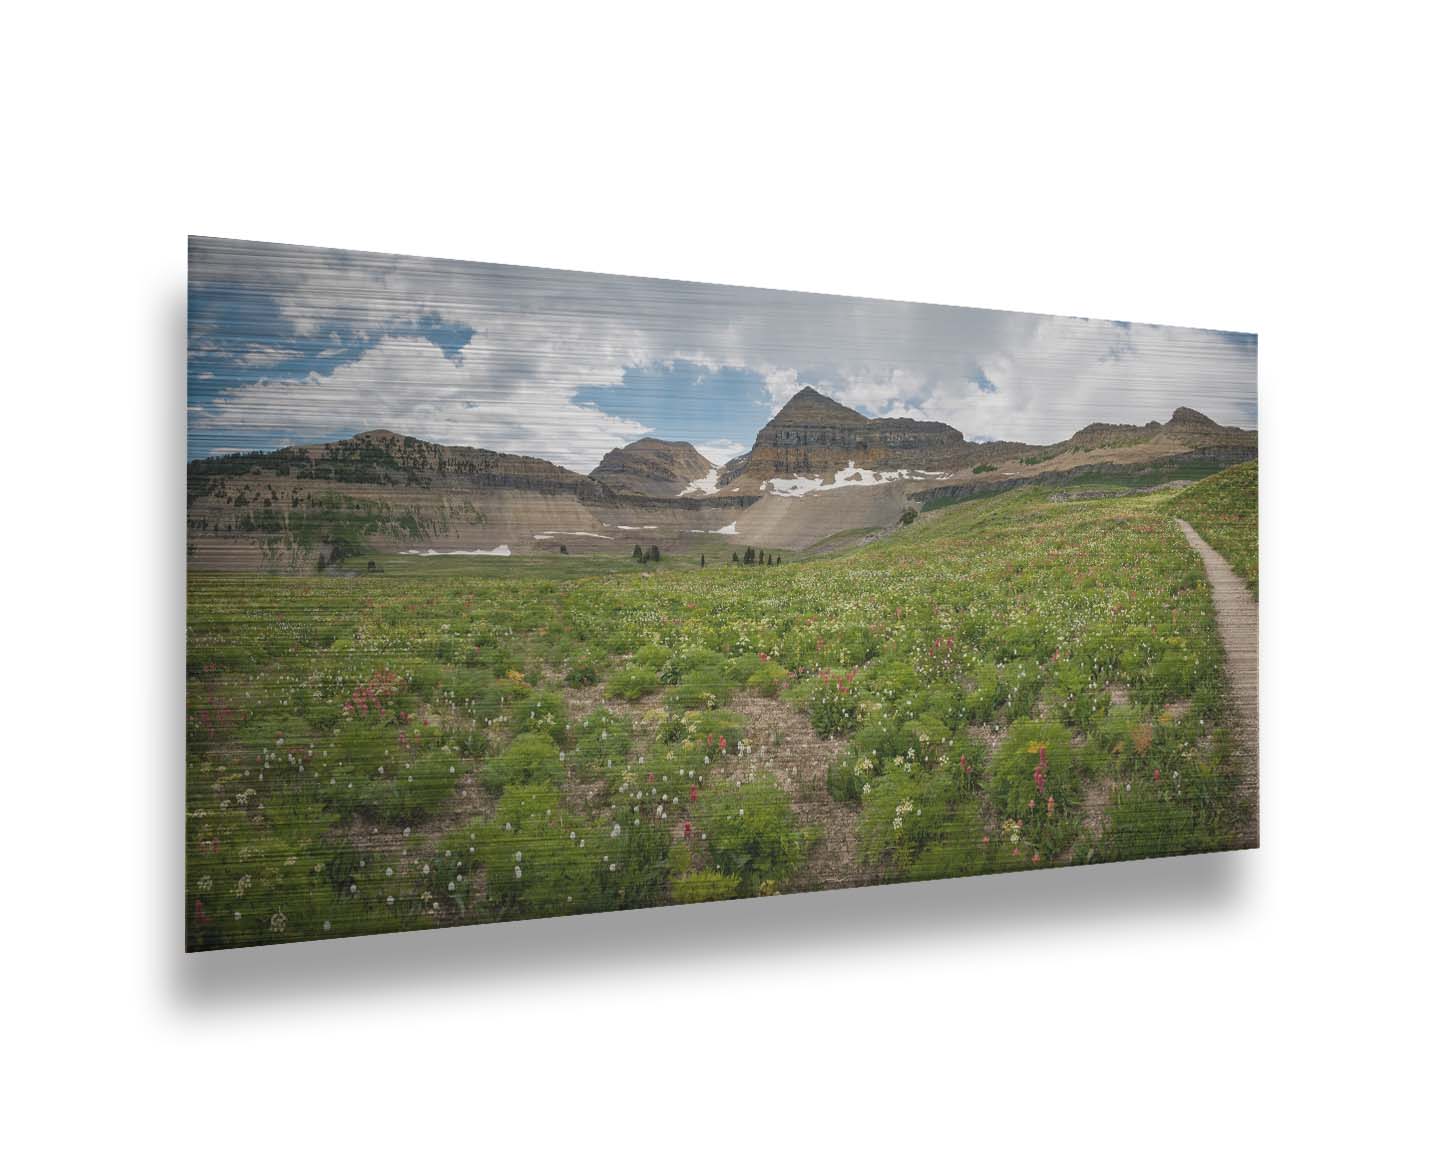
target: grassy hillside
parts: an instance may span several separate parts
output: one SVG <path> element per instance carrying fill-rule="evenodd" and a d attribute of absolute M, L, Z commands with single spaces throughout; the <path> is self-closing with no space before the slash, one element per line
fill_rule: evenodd
<path fill-rule="evenodd" d="M 1168 854 L 1248 844 L 1248 800 L 1237 786 L 1223 699 L 1223 661 L 1201 564 L 1182 538 L 1164 494 L 1055 505 L 1036 492 L 1017 492 L 928 515 L 868 549 L 776 568 L 664 563 L 649 571 L 527 566 L 506 578 L 501 561 L 488 561 L 483 582 L 453 571 L 352 578 L 191 575 L 187 662 L 187 941 L 195 949 Z"/>
<path fill-rule="evenodd" d="M 1170 503 L 1173 514 L 1188 521 L 1202 537 L 1223 556 L 1258 597 L 1258 463 L 1253 461 L 1232 467 L 1179 493 Z"/>

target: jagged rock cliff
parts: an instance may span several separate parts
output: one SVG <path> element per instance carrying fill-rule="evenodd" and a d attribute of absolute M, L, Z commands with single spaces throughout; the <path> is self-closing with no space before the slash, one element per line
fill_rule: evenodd
<path fill-rule="evenodd" d="M 870 419 L 807 387 L 795 395 L 759 433 L 752 449 L 744 460 L 728 467 L 719 480 L 722 489 L 741 481 L 757 485 L 776 477 L 832 475 L 852 463 L 860 468 L 941 470 L 953 464 L 968 448 L 962 433 L 944 423 L 898 418 Z"/>

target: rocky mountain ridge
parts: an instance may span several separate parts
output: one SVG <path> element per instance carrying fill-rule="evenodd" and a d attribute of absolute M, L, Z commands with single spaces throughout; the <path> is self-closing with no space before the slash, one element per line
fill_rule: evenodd
<path fill-rule="evenodd" d="M 798 550 L 851 529 L 891 528 L 906 508 L 982 496 L 1029 484 L 1066 485 L 1084 476 L 1144 476 L 1162 468 L 1215 469 L 1256 455 L 1256 432 L 1222 426 L 1192 408 L 1177 408 L 1168 421 L 1134 425 L 1092 423 L 1064 441 L 1047 446 L 971 441 L 944 423 L 903 418 L 869 418 L 808 387 L 796 395 L 760 430 L 750 451 L 717 468 L 688 443 L 647 438 L 610 451 L 588 476 L 539 458 L 478 448 L 446 446 L 382 429 L 331 442 L 195 461 L 187 468 L 188 552 L 193 568 L 310 572 L 356 554 L 431 550 L 508 556 L 562 551 L 627 553 L 637 543 L 683 554 L 734 537 L 765 547 Z"/>
<path fill-rule="evenodd" d="M 589 476 L 616 492 L 657 497 L 674 497 L 691 491 L 702 492 L 707 486 L 713 491 L 713 483 L 706 484 L 707 477 L 717 468 L 688 442 L 676 442 L 648 437 L 609 451 Z"/>
<path fill-rule="evenodd" d="M 760 487 L 772 479 L 799 476 L 827 476 L 852 466 L 873 470 L 943 470 L 959 461 L 969 446 L 961 432 L 943 423 L 902 418 L 868 418 L 807 386 L 789 400 L 776 416 L 761 429 L 749 454 L 720 472 L 720 489 Z"/>

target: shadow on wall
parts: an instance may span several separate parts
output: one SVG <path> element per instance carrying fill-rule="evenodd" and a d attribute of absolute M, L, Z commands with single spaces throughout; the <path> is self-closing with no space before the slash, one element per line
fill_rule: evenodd
<path fill-rule="evenodd" d="M 1060 930 L 1080 928 L 1101 933 L 1125 924 L 1161 921 L 1236 910 L 1246 890 L 1247 855 L 1230 853 L 735 901 L 730 903 L 655 909 L 257 948 L 189 956 L 176 953 L 170 990 L 176 1009 L 182 1013 L 296 999 L 348 999 L 370 992 L 392 991 L 421 977 L 428 986 L 487 986 L 517 991 L 531 985 L 623 972 L 709 966 L 773 955 L 789 962 L 810 956 L 823 963 L 838 953 L 896 953 L 926 942 L 993 943 L 997 936 L 1041 946 Z"/>

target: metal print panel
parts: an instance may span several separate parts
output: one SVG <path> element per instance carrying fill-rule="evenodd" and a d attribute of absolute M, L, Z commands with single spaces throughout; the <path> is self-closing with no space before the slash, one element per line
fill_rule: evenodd
<path fill-rule="evenodd" d="M 189 243 L 186 942 L 193 951 L 1246 848 L 1257 844 L 1257 339 L 1244 334 L 196 238 Z"/>

